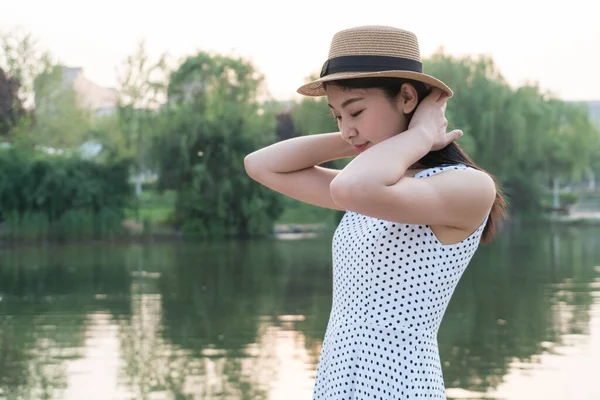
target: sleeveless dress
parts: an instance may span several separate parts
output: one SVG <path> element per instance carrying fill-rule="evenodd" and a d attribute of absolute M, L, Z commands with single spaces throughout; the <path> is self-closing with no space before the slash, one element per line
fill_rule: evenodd
<path fill-rule="evenodd" d="M 337 227 L 333 237 L 333 298 L 331 312 L 318 364 L 313 396 L 313 400 L 430 399 L 446 399 L 444 383 L 437 342 L 437 333 L 445 311 L 457 284 L 478 246 L 487 219 L 466 239 L 456 244 L 444 245 L 438 241 L 429 226 L 395 223 L 347 211 Z M 414 178 L 422 178 L 451 169 L 467 169 L 463 164 L 428 169 L 417 173 Z"/>

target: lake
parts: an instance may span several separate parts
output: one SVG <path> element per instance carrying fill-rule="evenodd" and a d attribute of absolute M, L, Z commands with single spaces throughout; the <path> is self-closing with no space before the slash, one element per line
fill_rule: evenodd
<path fill-rule="evenodd" d="M 127 399 L 310 399 L 317 362 L 331 306 L 331 235 L 302 239 L 204 243 L 97 244 L 0 249 L 0 399 L 122 400 Z M 565 400 L 600 400 L 600 227 L 534 228 L 504 230 L 495 243 L 481 247 L 463 276 L 446 313 L 438 337 L 448 399 Z"/>

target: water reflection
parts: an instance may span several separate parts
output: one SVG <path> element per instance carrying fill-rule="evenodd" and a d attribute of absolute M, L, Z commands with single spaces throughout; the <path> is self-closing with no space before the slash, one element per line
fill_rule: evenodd
<path fill-rule="evenodd" d="M 331 238 L 311 238 L 297 241 L 110 246 L 106 245 L 5 250 L 0 255 L 0 399 L 294 399 L 311 399 L 314 374 L 331 305 Z M 449 398 L 547 399 L 600 398 L 592 376 L 600 359 L 600 269 L 600 229 L 553 230 L 507 231 L 495 245 L 483 247 L 463 277 L 440 330 L 439 340 Z"/>

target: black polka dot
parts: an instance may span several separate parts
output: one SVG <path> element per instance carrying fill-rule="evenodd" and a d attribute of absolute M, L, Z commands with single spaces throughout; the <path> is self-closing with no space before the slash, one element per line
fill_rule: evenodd
<path fill-rule="evenodd" d="M 437 343 L 437 335 L 444 313 L 458 282 L 478 247 L 486 220 L 472 235 L 457 244 L 445 245 L 439 242 L 429 226 L 393 223 L 348 211 L 338 225 L 333 238 L 333 303 L 329 322 L 321 351 L 315 382 L 313 399 L 445 399 L 444 381 Z M 448 169 L 467 169 L 463 164 L 455 166 L 436 167 L 418 173 L 415 178 L 425 178 Z"/>

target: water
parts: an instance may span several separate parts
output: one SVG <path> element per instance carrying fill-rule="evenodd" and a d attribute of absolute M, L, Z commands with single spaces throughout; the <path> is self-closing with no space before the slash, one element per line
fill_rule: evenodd
<path fill-rule="evenodd" d="M 88 245 L 0 250 L 0 399 L 122 400 L 127 399 L 311 399 L 314 375 L 331 304 L 331 236 L 301 240 L 232 242 L 213 244 Z M 600 228 L 550 229 L 529 229 L 522 232 L 505 232 L 495 244 L 482 247 L 463 276 L 438 335 L 449 399 L 491 399 L 600 400 L 597 378 L 600 362 Z"/>

